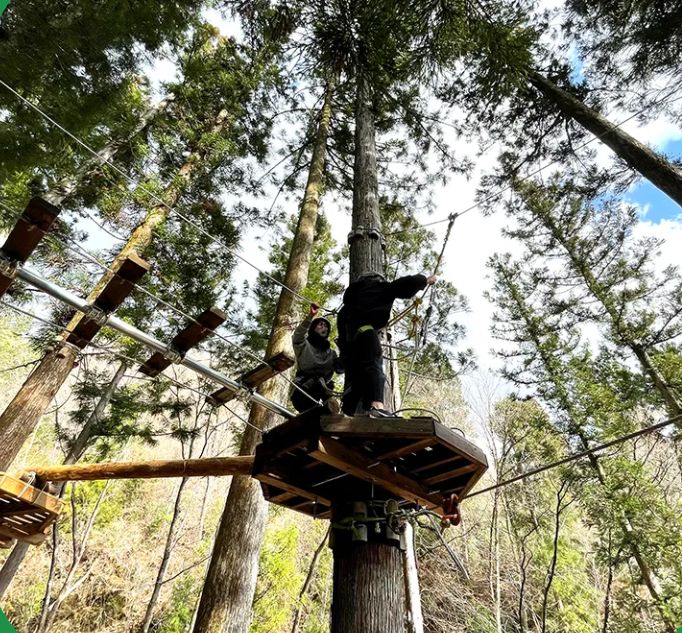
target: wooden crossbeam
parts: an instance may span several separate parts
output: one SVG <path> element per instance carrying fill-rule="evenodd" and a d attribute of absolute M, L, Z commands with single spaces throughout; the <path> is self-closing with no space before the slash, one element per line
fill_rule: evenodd
<path fill-rule="evenodd" d="M 437 508 L 441 500 L 417 482 L 396 472 L 390 466 L 359 454 L 347 448 L 339 442 L 328 437 L 320 436 L 317 450 L 310 453 L 311 457 L 365 481 L 372 482 L 388 491 L 393 493 L 404 499 L 412 499 L 429 508 Z"/>
<path fill-rule="evenodd" d="M 28 471 L 35 473 L 42 481 L 78 481 L 122 479 L 185 477 L 205 476 L 250 475 L 253 463 L 253 455 L 228 457 L 194 459 L 186 460 L 161 460 L 138 462 L 99 463 L 83 465 L 74 465 L 31 467 Z"/>
<path fill-rule="evenodd" d="M 0 297 L 4 294 L 12 283 L 14 277 L 11 271 L 12 267 L 26 262 L 45 234 L 51 228 L 61 210 L 39 197 L 34 197 L 30 201 L 8 236 L 0 251 L 0 257 L 3 261 L 0 273 Z"/>
<path fill-rule="evenodd" d="M 120 306 L 125 299 L 133 290 L 136 284 L 150 268 L 149 264 L 137 255 L 130 253 L 121 263 L 107 282 L 105 286 L 92 303 L 94 307 L 94 314 L 84 314 L 67 337 L 66 341 L 82 349 L 86 347 L 103 326 L 107 316 Z"/>
<path fill-rule="evenodd" d="M 196 346 L 208 336 L 220 325 L 225 321 L 226 315 L 216 306 L 204 311 L 193 321 L 175 335 L 170 344 L 170 350 L 182 357 L 187 351 Z M 154 378 L 172 364 L 174 359 L 168 354 L 156 352 L 140 367 L 139 372 Z"/>
<path fill-rule="evenodd" d="M 285 371 L 294 365 L 295 360 L 283 352 L 280 352 L 238 378 L 238 382 L 248 389 L 254 389 L 275 376 Z M 214 406 L 218 406 L 232 400 L 236 395 L 236 391 L 228 387 L 223 387 L 212 394 L 207 398 L 208 402 Z"/>

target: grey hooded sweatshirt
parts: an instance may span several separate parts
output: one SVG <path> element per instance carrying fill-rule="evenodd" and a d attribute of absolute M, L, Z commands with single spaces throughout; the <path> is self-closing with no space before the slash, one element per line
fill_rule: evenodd
<path fill-rule="evenodd" d="M 341 373 L 342 369 L 336 351 L 330 348 L 325 350 L 314 346 L 307 340 L 308 331 L 313 320 L 312 316 L 307 316 L 297 327 L 293 334 L 292 341 L 297 363 L 297 377 L 316 378 L 321 377 L 328 383 L 333 377 L 334 372 Z"/>

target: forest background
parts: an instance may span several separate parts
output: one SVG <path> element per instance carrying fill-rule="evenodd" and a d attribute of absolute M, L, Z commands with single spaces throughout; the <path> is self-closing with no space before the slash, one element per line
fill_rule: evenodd
<path fill-rule="evenodd" d="M 44 195 L 64 208 L 58 229 L 30 261 L 41 273 L 79 293 L 87 293 L 136 229 L 150 228 L 143 252 L 154 269 L 117 314 L 167 340 L 179 323 L 213 304 L 225 309 L 229 320 L 198 356 L 235 376 L 264 354 L 326 89 L 334 85 L 324 187 L 308 281 L 302 295 L 335 309 L 348 274 L 345 246 L 353 194 L 355 47 L 360 40 L 371 53 L 382 216 L 389 276 L 434 269 L 443 245 L 442 282 L 396 333 L 404 406 L 427 407 L 486 449 L 492 465 L 483 486 L 680 413 L 681 286 L 677 265 L 682 247 L 680 164 L 679 20 L 682 8 L 673 2 L 657 11 L 635 2 L 626 13 L 608 2 L 531 3 L 378 3 L 374 16 L 354 3 L 150 3 L 124 10 L 87 1 L 63 6 L 36 0 L 11 6 L 1 20 L 0 199 L 4 231 L 12 226 L 31 195 Z M 447 532 L 449 551 L 430 530 L 416 530 L 427 631 L 672 631 L 682 623 L 682 528 L 680 448 L 675 425 L 602 454 L 466 501 L 464 525 Z M 69 485 L 62 491 L 68 506 L 53 539 L 0 572 L 1 606 L 18 631 L 202 631 L 199 599 L 207 583 L 220 583 L 207 572 L 230 480 L 206 477 L 199 480 L 118 482 Z M 235 454 L 249 418 L 245 404 L 212 410 L 204 399 L 215 387 L 173 366 L 166 379 L 146 380 L 135 371 L 146 351 L 106 330 L 82 355 L 15 460 L 14 469 L 37 463 Z M 328 631 L 331 557 L 324 545 L 326 527 L 271 506 L 259 559 L 248 571 L 258 575 L 246 625 L 222 624 L 224 631 Z M 21 286 L 4 298 L 0 354 L 3 410 L 72 316 L 45 297 Z M 534 72 L 550 79 L 658 153 L 660 175 L 626 152 L 606 147 Z M 289 326 L 303 316 L 307 302 L 297 299 Z M 112 163 L 96 160 L 76 137 Z M 389 47 L 392 20 L 400 45 Z M 280 378 L 280 400 L 290 385 Z"/>

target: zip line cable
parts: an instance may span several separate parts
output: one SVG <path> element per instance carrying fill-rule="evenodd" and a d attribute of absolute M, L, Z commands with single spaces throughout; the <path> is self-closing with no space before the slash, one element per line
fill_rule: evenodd
<path fill-rule="evenodd" d="M 76 242 L 72 240 L 60 238 L 55 235 L 47 233 L 46 237 L 50 240 L 54 241 L 78 256 L 82 257 L 96 265 L 106 272 L 116 274 L 115 270 L 100 260 Z M 133 287 L 159 304 L 164 306 L 191 322 L 201 326 L 202 324 L 193 317 L 180 308 L 161 298 L 137 283 L 130 282 Z M 259 363 L 263 363 L 274 370 L 275 368 L 246 347 L 237 344 L 216 330 L 212 330 L 210 335 L 214 335 L 232 347 L 241 351 Z M 283 373 L 277 373 L 296 390 L 300 391 L 303 395 L 316 405 L 321 405 L 320 401 L 314 398 L 291 379 Z M 0 206 L 11 212 L 16 213 L 9 206 L 0 201 Z M 174 325 L 168 318 L 162 314 L 162 318 L 170 325 Z M 239 334 L 244 335 L 244 332 L 236 328 Z"/>
<path fill-rule="evenodd" d="M 544 465 L 522 474 L 500 482 L 496 484 L 476 491 L 468 494 L 462 499 L 466 499 L 501 488 L 557 467 L 577 460 L 625 442 L 661 429 L 682 420 L 682 414 L 678 414 L 659 423 L 646 427 L 591 448 L 568 456 L 559 460 Z"/>
<path fill-rule="evenodd" d="M 214 243 L 276 284 L 303 302 L 309 304 L 315 302 L 290 288 L 273 276 L 257 267 L 243 256 L 188 217 L 174 207 L 168 204 L 152 190 L 148 188 L 143 184 L 137 183 L 131 176 L 108 159 L 102 157 L 91 147 L 51 117 L 31 101 L 27 99 L 0 78 L 0 84 L 17 97 L 51 124 L 73 140 L 101 162 L 108 165 L 133 185 L 148 194 L 150 198 L 174 213 L 188 224 L 192 226 Z M 333 313 L 327 307 L 320 306 L 326 313 Z"/>
<path fill-rule="evenodd" d="M 54 322 L 46 319 L 9 303 L 3 299 L 0 299 L 0 304 L 4 305 L 16 312 L 24 315 L 36 321 L 40 322 L 56 329 L 64 329 Z M 125 354 L 124 353 L 96 343 L 92 342 L 88 344 L 113 356 L 126 361 L 134 365 L 139 365 L 139 360 Z M 161 378 L 167 380 L 179 387 L 189 390 L 205 398 L 211 396 L 164 373 Z M 224 405 L 228 411 L 246 425 L 262 433 L 263 431 L 251 423 L 226 405 Z M 138 380 L 147 380 L 139 376 Z M 148 379 L 149 382 L 155 379 Z"/>
<path fill-rule="evenodd" d="M 486 203 L 491 202 L 498 198 L 505 193 L 513 189 L 513 185 L 506 185 L 506 186 L 478 201 L 461 211 L 448 215 L 447 217 L 429 222 L 422 223 L 416 222 L 423 228 L 449 222 L 453 215 L 459 217 L 481 206 Z M 671 95 L 675 94 L 672 90 L 660 99 L 636 112 L 618 123 L 613 125 L 613 129 L 620 129 L 623 125 L 636 118 L 653 107 L 666 102 Z M 559 162 L 559 159 L 555 159 L 541 166 L 528 174 L 518 179 L 518 182 L 523 182 L 539 174 L 544 170 Z M 581 144 L 574 148 L 573 153 L 596 141 L 600 140 L 611 133 L 612 129 L 601 134 L 594 135 Z M 387 234 L 386 237 L 391 237 L 408 232 L 411 229 L 405 229 Z M 682 99 L 682 94 L 674 99 L 670 100 L 667 104 L 672 104 Z"/>

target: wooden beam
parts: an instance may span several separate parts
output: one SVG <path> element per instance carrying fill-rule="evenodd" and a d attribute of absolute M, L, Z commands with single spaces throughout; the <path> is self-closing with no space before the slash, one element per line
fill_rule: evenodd
<path fill-rule="evenodd" d="M 267 359 L 255 368 L 241 375 L 236 381 L 248 389 L 254 389 L 275 376 L 285 371 L 294 365 L 295 360 L 285 353 L 281 352 Z M 236 396 L 236 392 L 232 389 L 228 387 L 223 387 L 210 395 L 207 399 L 209 403 L 214 406 L 218 406 L 231 400 Z"/>
<path fill-rule="evenodd" d="M 170 349 L 182 356 L 189 350 L 197 345 L 207 337 L 220 325 L 225 321 L 227 315 L 215 306 L 202 313 L 175 335 L 170 344 Z M 140 367 L 139 372 L 154 378 L 173 363 L 173 359 L 160 352 L 156 352 Z"/>
<path fill-rule="evenodd" d="M 46 233 L 52 226 L 61 210 L 39 197 L 34 197 L 29 202 L 26 208 L 15 224 L 0 251 L 0 256 L 4 261 L 4 265 L 11 268 L 12 264 L 22 264 L 26 262 Z M 7 274 L 0 273 L 0 297 L 4 294 L 11 284 L 14 278 L 8 267 Z"/>
<path fill-rule="evenodd" d="M 311 452 L 311 456 L 319 461 L 335 467 L 341 471 L 363 480 L 371 482 L 400 497 L 409 501 L 415 501 L 430 508 L 437 508 L 440 504 L 440 498 L 432 494 L 423 486 L 417 482 L 401 474 L 394 471 L 392 467 L 361 455 L 347 448 L 331 438 L 320 436 L 317 450 Z"/>
<path fill-rule="evenodd" d="M 293 494 L 295 496 L 299 496 L 311 500 L 317 500 L 318 503 L 329 507 L 331 506 L 331 501 L 314 493 L 290 483 L 289 483 L 267 473 L 260 473 L 255 476 L 255 478 L 264 483 Z"/>
<path fill-rule="evenodd" d="M 29 472 L 34 472 L 42 481 L 74 481 L 120 479 L 183 477 L 241 475 L 250 475 L 253 463 L 253 455 L 218 458 L 209 458 L 185 460 L 162 460 L 139 462 L 127 462 L 56 466 L 34 467 L 28 468 Z"/>
<path fill-rule="evenodd" d="M 399 458 L 409 454 L 421 451 L 436 444 L 438 440 L 434 437 L 429 437 L 422 440 L 379 455 L 375 457 L 375 461 L 387 461 Z"/>
<path fill-rule="evenodd" d="M 129 254 L 121 263 L 93 302 L 94 309 L 102 314 L 105 319 L 101 320 L 92 315 L 84 314 L 78 321 L 74 328 L 69 334 L 66 341 L 80 348 L 85 348 L 103 326 L 107 316 L 117 308 L 133 290 L 135 285 L 150 268 L 148 263 L 135 254 Z"/>
<path fill-rule="evenodd" d="M 473 463 L 458 468 L 429 478 L 421 481 L 422 483 L 428 486 L 446 481 L 452 479 L 454 479 L 462 475 L 477 471 L 480 467 L 478 463 Z"/>
<path fill-rule="evenodd" d="M 349 417 L 340 415 L 322 417 L 320 423 L 321 429 L 325 434 L 343 437 L 354 437 L 370 439 L 395 439 L 397 434 L 400 439 L 419 439 L 427 436 L 431 437 L 435 436 L 435 421 L 431 418 L 393 418 L 377 419 L 366 416 Z"/>
<path fill-rule="evenodd" d="M 57 497 L 39 489 L 27 483 L 16 477 L 0 472 L 0 496 L 4 497 L 3 501 L 9 501 L 8 505 L 15 503 L 17 499 L 23 503 L 27 503 L 37 507 L 39 510 L 44 509 L 57 515 L 61 509 L 63 502 Z"/>

